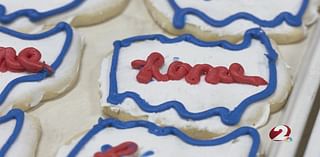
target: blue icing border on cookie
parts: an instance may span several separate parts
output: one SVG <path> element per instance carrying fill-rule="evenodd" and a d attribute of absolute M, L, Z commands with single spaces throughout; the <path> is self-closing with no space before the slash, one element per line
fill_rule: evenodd
<path fill-rule="evenodd" d="M 69 11 L 81 5 L 86 0 L 73 0 L 73 1 L 60 7 L 49 10 L 48 11 L 40 12 L 34 9 L 24 9 L 18 10 L 12 13 L 6 14 L 6 7 L 2 4 L 0 4 L 0 22 L 4 24 L 9 24 L 11 23 L 18 18 L 22 17 L 26 17 L 30 19 L 30 21 L 35 22 L 42 20 L 49 17 L 64 13 L 65 12 Z"/>
<path fill-rule="evenodd" d="M 157 113 L 165 111 L 170 109 L 174 109 L 178 113 L 181 118 L 190 120 L 200 120 L 215 116 L 219 116 L 224 124 L 231 125 L 236 125 L 240 121 L 242 114 L 246 111 L 247 107 L 254 103 L 264 99 L 268 97 L 273 94 L 276 88 L 277 84 L 277 73 L 276 66 L 277 54 L 274 49 L 273 49 L 269 39 L 266 35 L 262 30 L 258 28 L 254 28 L 247 31 L 244 36 L 244 40 L 240 44 L 235 44 L 225 41 L 216 41 L 208 42 L 202 41 L 189 34 L 182 35 L 175 38 L 170 39 L 165 36 L 161 35 L 150 35 L 138 36 L 119 41 L 114 41 L 114 52 L 113 54 L 111 68 L 109 78 L 110 76 L 109 95 L 106 102 L 116 105 L 120 105 L 127 98 L 132 99 L 144 112 L 153 113 Z M 137 93 L 130 91 L 126 91 L 122 93 L 118 93 L 117 80 L 117 68 L 120 51 L 121 48 L 130 46 L 132 43 L 141 41 L 150 40 L 157 40 L 164 44 L 178 43 L 183 41 L 188 42 L 201 47 L 221 47 L 228 50 L 233 50 L 229 53 L 237 53 L 236 50 L 242 50 L 249 47 L 252 39 L 258 40 L 265 46 L 267 53 L 265 55 L 268 60 L 269 74 L 269 78 L 267 87 L 262 91 L 248 97 L 241 102 L 234 110 L 230 111 L 228 108 L 222 107 L 213 108 L 202 112 L 194 113 L 187 110 L 182 103 L 174 100 L 165 102 L 161 104 L 156 104 L 152 105 L 147 102 Z"/>
<path fill-rule="evenodd" d="M 182 8 L 177 4 L 175 0 L 168 0 L 169 5 L 171 6 L 174 12 L 174 16 L 172 20 L 173 26 L 178 29 L 182 29 L 185 27 L 186 23 L 186 16 L 189 15 L 193 15 L 199 18 L 203 21 L 209 25 L 216 27 L 224 27 L 237 20 L 243 19 L 246 20 L 251 21 L 261 27 L 275 27 L 285 22 L 289 25 L 296 27 L 301 26 L 303 16 L 307 8 L 309 1 L 310 0 L 302 0 L 302 3 L 300 8 L 296 15 L 291 14 L 293 13 L 286 12 L 282 12 L 280 13 L 275 17 L 271 20 L 264 20 L 257 17 L 256 16 L 246 12 L 241 12 L 231 15 L 226 18 L 222 20 L 217 20 L 209 16 L 205 13 L 197 9 L 188 7 L 189 8 Z"/>
<path fill-rule="evenodd" d="M 57 34 L 61 32 L 65 32 L 66 34 L 66 38 L 64 42 L 63 46 L 59 54 L 56 59 L 51 65 L 53 71 L 56 71 L 64 60 L 64 58 L 68 52 L 72 42 L 73 38 L 73 31 L 70 25 L 66 23 L 62 22 L 58 24 L 54 27 L 54 28 L 46 32 L 38 34 L 26 34 L 14 31 L 7 28 L 3 27 L 0 26 L 0 33 L 2 33 L 24 40 L 40 40 Z M 34 74 L 30 74 L 20 77 L 17 78 L 9 82 L 1 92 L 0 95 L 0 106 L 1 106 L 9 94 L 17 84 L 27 82 L 34 82 L 43 80 L 48 77 L 50 76 L 48 72 L 49 71 L 43 70 L 38 73 Z"/>
<path fill-rule="evenodd" d="M 14 128 L 13 132 L 8 139 L 0 149 L 0 157 L 4 157 L 13 144 L 15 142 L 21 131 L 24 123 L 24 112 L 18 109 L 14 109 L 10 111 L 5 115 L 6 116 L 0 117 L 0 125 L 4 123 L 8 122 L 12 120 L 16 120 L 15 128 Z"/>
<path fill-rule="evenodd" d="M 160 127 L 155 124 L 151 122 L 141 120 L 133 121 L 128 121 L 126 122 L 115 119 L 109 118 L 111 119 L 99 119 L 99 122 L 87 133 L 83 136 L 77 144 L 71 151 L 68 155 L 68 157 L 76 157 L 86 144 L 97 134 L 108 127 L 113 127 L 119 129 L 129 129 L 133 128 L 142 127 L 148 129 L 148 132 L 157 136 L 165 136 L 172 135 L 177 137 L 184 142 L 191 145 L 198 146 L 214 146 L 223 144 L 228 142 L 241 136 L 248 135 L 254 140 L 251 146 L 250 152 L 248 156 L 251 157 L 255 157 L 258 151 L 260 143 L 260 136 L 257 130 L 253 128 L 249 127 L 243 127 L 239 128 L 227 135 L 215 139 L 205 140 L 200 140 L 192 138 L 187 135 L 178 129 L 174 127 Z"/>

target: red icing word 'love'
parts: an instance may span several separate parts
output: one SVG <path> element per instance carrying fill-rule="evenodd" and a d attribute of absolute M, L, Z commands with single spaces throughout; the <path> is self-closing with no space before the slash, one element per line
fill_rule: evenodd
<path fill-rule="evenodd" d="M 161 74 L 160 69 L 164 63 L 164 58 L 161 54 L 157 52 L 152 52 L 148 57 L 146 61 L 142 60 L 136 60 L 132 61 L 131 65 L 133 69 L 139 69 L 139 72 L 136 77 L 139 83 L 149 83 L 154 77 L 158 81 L 180 80 L 184 78 L 187 82 L 191 84 L 195 84 L 199 83 L 202 75 L 205 75 L 205 81 L 210 84 L 227 83 L 236 83 L 253 85 L 256 86 L 265 85 L 268 83 L 263 78 L 256 76 L 246 76 L 244 69 L 239 63 L 232 63 L 229 67 L 229 69 L 225 67 L 221 66 L 214 67 L 208 64 L 197 64 L 192 67 L 191 65 L 179 61 L 175 61 L 169 65 L 168 69 L 167 74 Z"/>
<path fill-rule="evenodd" d="M 50 73 L 54 72 L 53 71 L 51 67 L 44 62 L 40 62 L 41 57 L 41 53 L 36 49 L 32 47 L 26 48 L 21 51 L 17 57 L 15 49 L 8 47 L 9 48 L 0 47 L 0 72 L 5 72 L 9 71 L 12 72 L 27 72 L 36 73 L 41 71 L 45 69 L 46 70 Z"/>
<path fill-rule="evenodd" d="M 132 155 L 136 153 L 138 149 L 138 145 L 136 143 L 132 142 L 125 142 L 117 146 L 113 147 L 109 149 L 105 152 L 98 152 L 94 154 L 94 157 L 119 157 Z"/>

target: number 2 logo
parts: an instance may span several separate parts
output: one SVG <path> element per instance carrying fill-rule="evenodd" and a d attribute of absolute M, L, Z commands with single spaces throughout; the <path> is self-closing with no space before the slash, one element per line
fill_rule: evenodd
<path fill-rule="evenodd" d="M 292 138 L 290 136 L 291 132 L 291 128 L 289 126 L 285 125 L 279 125 L 275 127 L 270 130 L 269 136 L 271 140 L 276 141 L 292 141 Z"/>

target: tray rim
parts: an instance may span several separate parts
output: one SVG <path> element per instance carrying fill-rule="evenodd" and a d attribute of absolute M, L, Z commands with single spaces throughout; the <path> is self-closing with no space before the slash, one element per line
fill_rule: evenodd
<path fill-rule="evenodd" d="M 316 53 L 320 50 L 320 25 L 318 21 L 314 25 L 315 29 L 310 37 L 312 38 L 306 50 L 305 55 L 303 59 L 296 75 L 296 79 L 290 96 L 286 105 L 282 110 L 284 115 L 280 117 L 279 124 L 285 124 L 291 127 L 292 131 L 293 142 L 282 142 L 278 143 L 272 142 L 269 148 L 265 153 L 266 156 L 278 157 L 289 156 L 295 156 L 297 153 L 301 139 L 303 138 L 304 129 L 307 124 L 307 121 L 311 110 L 315 100 L 320 83 L 320 70 L 318 70 L 320 66 L 320 53 Z"/>

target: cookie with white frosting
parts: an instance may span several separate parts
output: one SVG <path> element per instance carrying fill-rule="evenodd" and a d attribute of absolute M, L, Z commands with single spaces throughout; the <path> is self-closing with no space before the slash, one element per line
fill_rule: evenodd
<path fill-rule="evenodd" d="M 125 8 L 127 6 L 128 0 L 61 0 L 48 1 L 38 0 L 21 1 L 13 0 L 0 0 L 0 24 L 7 27 L 17 30 L 25 32 L 29 32 L 37 28 L 41 27 L 45 25 L 55 25 L 59 22 L 64 21 L 69 23 L 75 27 L 91 25 L 100 23 L 105 21 L 121 13 Z"/>
<path fill-rule="evenodd" d="M 291 81 L 285 63 L 278 55 L 275 47 L 261 29 L 250 29 L 245 34 L 244 40 L 238 44 L 234 44 L 224 41 L 216 41 L 208 42 L 202 41 L 190 35 L 184 35 L 173 38 L 169 38 L 162 35 L 153 35 L 137 36 L 115 42 L 113 56 L 104 60 L 101 69 L 101 75 L 99 80 L 101 85 L 101 103 L 104 108 L 104 113 L 108 116 L 119 118 L 123 120 L 142 119 L 166 126 L 174 126 L 197 138 L 218 136 L 244 125 L 258 127 L 265 124 L 271 112 L 277 111 L 284 105 L 291 88 Z"/>
<path fill-rule="evenodd" d="M 114 119 L 100 119 L 98 124 L 83 135 L 74 139 L 60 148 L 56 156 L 59 157 L 85 157 L 89 156 L 100 157 L 107 157 L 111 156 L 118 157 L 123 156 L 138 157 L 154 157 L 175 156 L 193 157 L 195 156 L 208 157 L 213 155 L 218 156 L 244 156 L 255 157 L 258 153 L 260 142 L 259 134 L 255 129 L 248 127 L 243 127 L 236 130 L 228 135 L 213 139 L 204 139 L 200 140 L 189 137 L 178 129 L 173 127 L 160 127 L 148 121 L 131 121 L 125 122 Z"/>
<path fill-rule="evenodd" d="M 35 118 L 25 114 L 23 111 L 17 109 L 13 109 L 5 115 L 0 117 L 0 157 L 13 157 L 17 156 L 32 157 L 36 156 L 36 152 L 40 138 L 41 132 L 41 128 L 38 120 Z"/>
<path fill-rule="evenodd" d="M 156 22 L 163 28 L 169 32 L 175 34 L 190 33 L 204 40 L 209 40 L 226 39 L 230 41 L 236 42 L 242 39 L 244 32 L 248 29 L 256 27 L 261 27 L 278 43 L 282 44 L 296 42 L 304 38 L 307 33 L 307 26 L 315 22 L 318 15 L 317 10 L 319 3 L 317 0 L 289 0 L 257 1 L 239 0 L 235 1 L 217 0 L 202 0 L 198 1 L 192 0 L 165 0 L 161 1 L 155 0 L 145 0 L 145 3 L 150 13 Z"/>
<path fill-rule="evenodd" d="M 0 114 L 5 113 L 14 107 L 26 110 L 37 105 L 40 101 L 53 98 L 71 88 L 78 75 L 78 71 L 83 49 L 83 44 L 80 37 L 72 28 L 68 23 L 60 23 L 49 30 L 36 34 L 26 34 L 14 31 L 4 27 L 0 27 L 0 110 Z"/>

